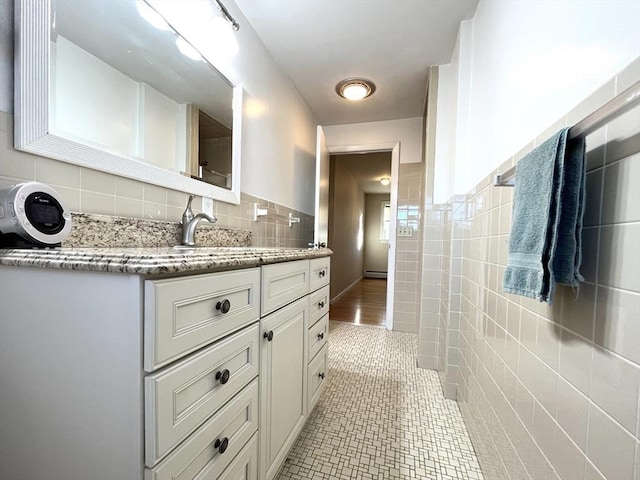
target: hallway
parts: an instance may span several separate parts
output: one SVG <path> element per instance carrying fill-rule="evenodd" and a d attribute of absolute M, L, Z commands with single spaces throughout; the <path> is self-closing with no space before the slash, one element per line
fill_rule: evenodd
<path fill-rule="evenodd" d="M 386 297 L 387 279 L 364 278 L 359 281 L 345 293 L 330 305 L 330 320 L 375 326 L 384 326 L 386 319 Z"/>
<path fill-rule="evenodd" d="M 283 480 L 482 480 L 483 476 L 457 403 L 444 398 L 437 371 L 416 368 L 417 340 L 416 335 L 330 321 L 330 327 L 328 383 L 315 409 L 310 416 L 276 479 Z"/>

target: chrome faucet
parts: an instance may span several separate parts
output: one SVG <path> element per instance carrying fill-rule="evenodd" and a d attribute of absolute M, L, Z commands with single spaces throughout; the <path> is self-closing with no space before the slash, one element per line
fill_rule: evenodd
<path fill-rule="evenodd" d="M 194 214 L 191 208 L 192 201 L 195 197 L 195 195 L 190 195 L 189 197 L 187 206 L 182 216 L 182 239 L 181 241 L 182 245 L 191 246 L 195 246 L 195 233 L 198 223 L 202 220 L 206 220 L 214 224 L 217 220 L 216 216 L 211 216 L 205 213 Z"/>

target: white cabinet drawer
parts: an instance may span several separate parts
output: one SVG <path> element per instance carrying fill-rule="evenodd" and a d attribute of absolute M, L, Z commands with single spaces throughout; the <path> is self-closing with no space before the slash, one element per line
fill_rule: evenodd
<path fill-rule="evenodd" d="M 258 434 L 256 434 L 247 444 L 223 473 L 223 474 L 215 480 L 258 480 Z"/>
<path fill-rule="evenodd" d="M 323 286 L 328 285 L 330 281 L 330 257 L 314 258 L 310 260 L 310 291 L 312 292 Z"/>
<path fill-rule="evenodd" d="M 330 296 L 330 290 L 329 286 L 326 286 L 310 294 L 309 297 L 310 321 L 310 325 L 314 324 L 321 318 L 329 312 Z"/>
<path fill-rule="evenodd" d="M 266 265 L 262 267 L 262 280 L 261 311 L 263 316 L 305 295 L 309 292 L 309 259 L 276 264 Z"/>
<path fill-rule="evenodd" d="M 325 345 L 316 356 L 309 364 L 308 369 L 308 412 L 312 411 L 322 392 L 324 386 L 328 378 L 328 370 L 327 359 L 328 345 Z"/>
<path fill-rule="evenodd" d="M 329 315 L 325 315 L 321 320 L 317 322 L 309 329 L 308 336 L 308 358 L 310 362 L 313 359 L 321 348 L 327 343 L 328 337 L 328 325 Z"/>
<path fill-rule="evenodd" d="M 149 372 L 232 332 L 237 330 L 259 318 L 259 306 L 260 268 L 246 270 L 208 274 L 176 279 L 145 281 L 144 344 L 144 368 Z M 228 305 L 229 311 L 223 313 Z"/>
<path fill-rule="evenodd" d="M 146 465 L 151 467 L 181 441 L 185 438 L 258 374 L 259 350 L 259 325 L 255 324 L 189 357 L 177 364 L 145 378 L 145 455 Z"/>
<path fill-rule="evenodd" d="M 257 473 L 256 442 L 254 435 L 258 428 L 258 379 L 256 378 L 244 389 L 218 412 L 208 420 L 192 435 L 156 467 L 145 471 L 145 480 L 172 480 L 176 479 L 191 480 L 209 478 L 213 479 L 226 478 L 245 478 L 238 474 L 229 476 L 228 472 L 241 471 L 234 464 L 253 463 L 252 470 Z M 252 445 L 244 446 L 254 436 Z M 223 477 L 219 475 L 224 471 Z"/>

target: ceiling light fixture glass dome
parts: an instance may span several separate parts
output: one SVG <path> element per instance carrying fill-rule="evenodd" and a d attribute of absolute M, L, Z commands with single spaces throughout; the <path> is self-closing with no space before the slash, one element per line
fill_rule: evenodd
<path fill-rule="evenodd" d="M 353 101 L 361 100 L 373 94 L 376 88 L 374 83 L 369 80 L 362 78 L 350 78 L 339 82 L 336 86 L 336 92 L 343 98 Z"/>

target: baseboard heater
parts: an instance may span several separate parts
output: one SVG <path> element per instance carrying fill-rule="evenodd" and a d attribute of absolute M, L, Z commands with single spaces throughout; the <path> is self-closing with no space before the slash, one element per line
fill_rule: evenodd
<path fill-rule="evenodd" d="M 364 278 L 387 278 L 387 272 L 385 271 L 381 271 L 365 270 L 364 273 Z"/>

